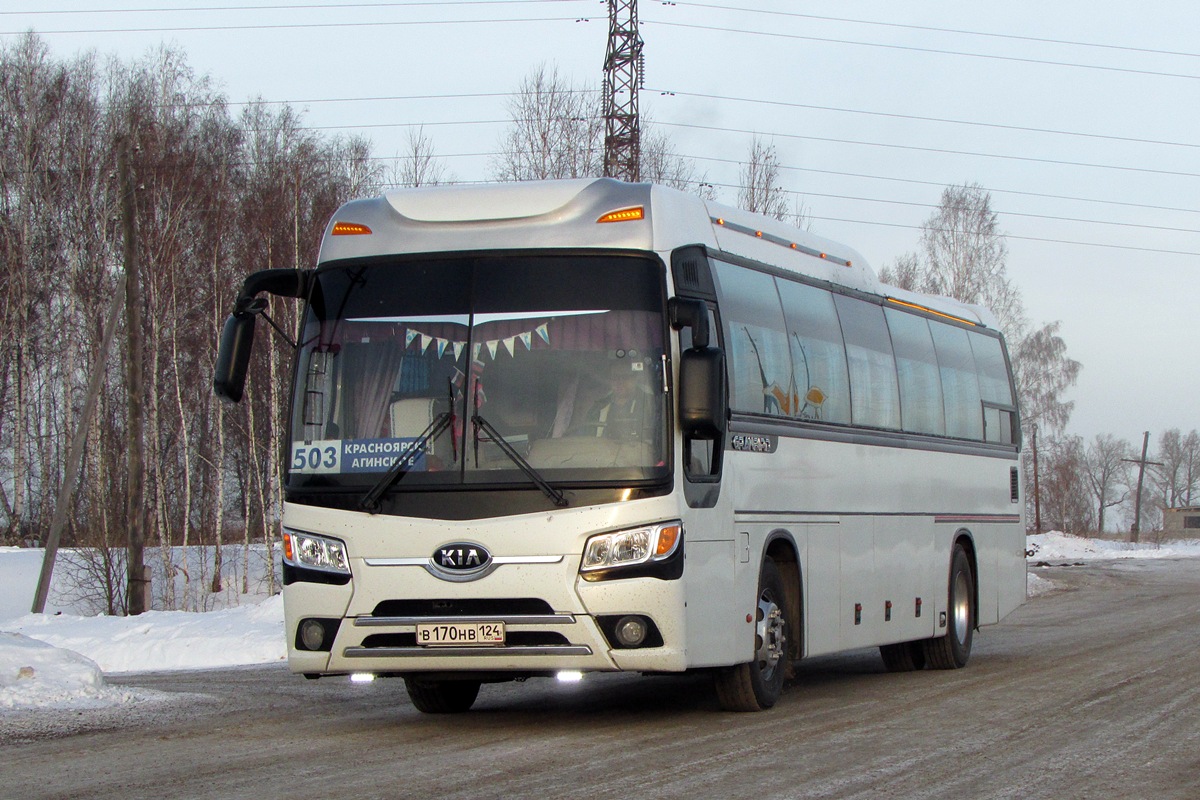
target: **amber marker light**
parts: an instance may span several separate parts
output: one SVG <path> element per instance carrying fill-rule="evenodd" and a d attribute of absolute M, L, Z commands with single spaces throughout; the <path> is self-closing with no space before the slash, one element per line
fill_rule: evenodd
<path fill-rule="evenodd" d="M 357 223 L 339 221 L 334 223 L 331 231 L 331 235 L 339 236 L 344 235 L 369 235 L 373 232 L 368 226 Z"/>
<path fill-rule="evenodd" d="M 678 525 L 672 525 L 670 526 L 665 526 L 660 529 L 656 548 L 655 557 L 661 557 L 669 554 L 676 548 L 682 528 Z"/>
<path fill-rule="evenodd" d="M 645 216 L 644 207 L 639 206 L 630 208 L 613 211 L 605 214 L 597 219 L 597 223 L 605 223 L 635 221 L 643 220 Z"/>
<path fill-rule="evenodd" d="M 976 322 L 954 315 L 938 311 L 929 307 L 913 303 L 903 301 L 889 296 L 886 301 L 896 305 L 917 310 L 977 328 Z"/>
<path fill-rule="evenodd" d="M 283 533 L 284 559 L 290 562 L 294 561 L 292 539 L 290 533 L 285 529 Z"/>

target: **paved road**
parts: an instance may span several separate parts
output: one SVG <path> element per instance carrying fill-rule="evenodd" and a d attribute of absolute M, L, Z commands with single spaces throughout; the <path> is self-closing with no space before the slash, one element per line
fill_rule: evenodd
<path fill-rule="evenodd" d="M 0 797 L 11 798 L 434 798 L 755 798 L 1200 798 L 1200 560 L 1130 562 L 1038 569 L 1064 589 L 1032 600 L 1002 624 L 982 631 L 966 670 L 887 674 L 875 650 L 806 661 L 775 710 L 758 714 L 723 714 L 702 677 L 593 676 L 573 687 L 545 680 L 485 687 L 472 713 L 452 717 L 422 716 L 411 707 L 399 680 L 356 686 L 342 680 L 305 681 L 279 668 L 136 676 L 119 682 L 165 693 L 166 699 L 123 711 L 0 717 Z"/>

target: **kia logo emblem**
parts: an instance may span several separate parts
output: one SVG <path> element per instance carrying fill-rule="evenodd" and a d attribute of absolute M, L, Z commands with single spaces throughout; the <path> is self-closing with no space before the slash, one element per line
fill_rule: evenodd
<path fill-rule="evenodd" d="M 434 552 L 431 559 L 434 567 L 441 571 L 445 571 L 461 574 L 468 574 L 482 571 L 488 568 L 492 562 L 492 557 L 489 551 L 481 545 L 468 542 L 455 542 L 438 547 Z"/>

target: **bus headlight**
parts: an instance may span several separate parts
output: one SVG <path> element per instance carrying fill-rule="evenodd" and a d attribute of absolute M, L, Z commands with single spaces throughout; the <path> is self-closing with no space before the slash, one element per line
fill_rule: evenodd
<path fill-rule="evenodd" d="M 343 574 L 351 574 L 344 543 L 338 540 L 313 534 L 288 529 L 284 529 L 284 559 L 295 566 Z"/>
<path fill-rule="evenodd" d="M 589 538 L 585 546 L 580 571 L 586 572 L 647 563 L 666 559 L 675 553 L 682 538 L 682 526 L 679 521 L 596 535 Z"/>

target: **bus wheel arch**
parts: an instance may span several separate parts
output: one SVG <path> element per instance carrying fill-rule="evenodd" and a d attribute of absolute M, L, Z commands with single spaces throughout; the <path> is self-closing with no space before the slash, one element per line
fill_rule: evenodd
<path fill-rule="evenodd" d="M 968 532 L 960 530 L 951 549 L 945 634 L 924 642 L 926 661 L 930 667 L 936 669 L 956 669 L 965 666 L 969 658 L 972 646 L 974 631 L 978 623 L 978 571 L 974 545 Z"/>
<path fill-rule="evenodd" d="M 774 561 L 783 581 L 783 588 L 786 605 L 785 612 L 789 624 L 788 635 L 788 652 L 787 679 L 795 677 L 792 663 L 801 659 L 804 652 L 803 577 L 798 555 L 798 550 L 790 534 L 785 531 L 775 531 L 769 539 L 766 549 L 766 557 Z"/>
<path fill-rule="evenodd" d="M 754 611 L 746 619 L 755 625 L 754 648 L 750 661 L 719 670 L 715 673 L 715 688 L 721 707 L 729 711 L 746 712 L 761 711 L 772 707 L 780 698 L 785 683 L 792 675 L 792 631 L 795 625 L 790 609 L 799 599 L 798 585 L 788 588 L 783 575 L 785 569 L 797 574 L 794 548 L 774 551 L 782 558 L 786 558 L 790 550 L 792 560 L 777 562 L 769 552 L 761 560 Z"/>

